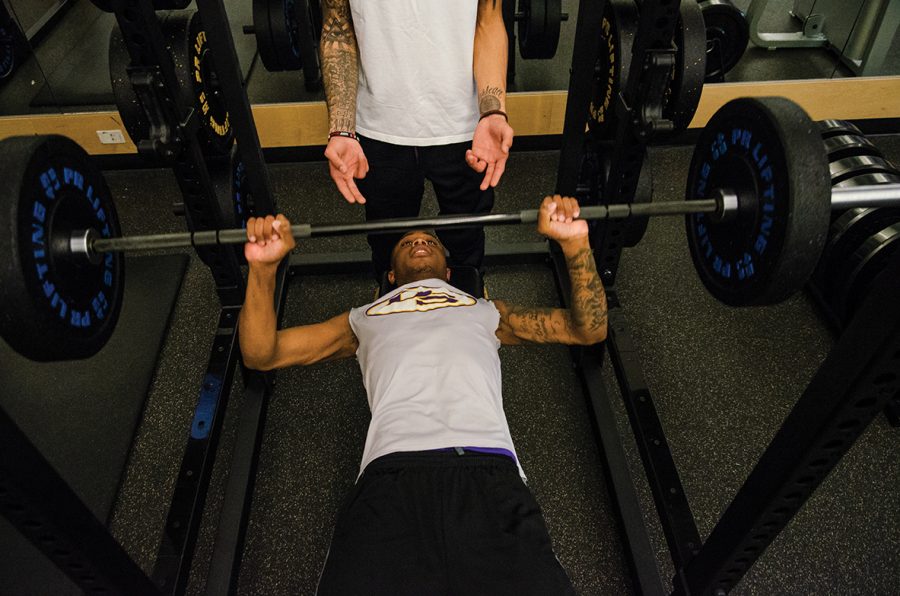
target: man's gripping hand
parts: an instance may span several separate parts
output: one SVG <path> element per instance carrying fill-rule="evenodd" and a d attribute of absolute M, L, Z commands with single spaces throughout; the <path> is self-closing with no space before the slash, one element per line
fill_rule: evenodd
<path fill-rule="evenodd" d="M 543 235 L 562 244 L 570 243 L 582 239 L 588 239 L 588 221 L 576 219 L 581 214 L 577 199 L 555 195 L 545 197 L 540 207 L 538 218 L 537 231 Z"/>
<path fill-rule="evenodd" d="M 250 217 L 247 223 L 247 235 L 248 241 L 245 245 L 244 251 L 245 257 L 250 265 L 277 266 L 285 256 L 291 252 L 297 244 L 292 236 L 289 219 L 280 214 L 275 217 L 270 215 L 265 217 Z"/>
<path fill-rule="evenodd" d="M 340 192 L 349 203 L 366 203 L 365 199 L 355 183 L 354 178 L 364 178 L 369 170 L 368 162 L 361 145 L 358 140 L 339 136 L 335 136 L 330 139 L 325 151 L 325 155 L 329 162 L 329 168 L 330 174 Z"/>
<path fill-rule="evenodd" d="M 504 172 L 514 134 L 513 130 L 502 115 L 494 114 L 480 120 L 475 129 L 471 148 L 466 153 L 466 163 L 474 170 L 479 173 L 484 172 L 485 176 L 480 186 L 481 191 L 497 186 Z"/>

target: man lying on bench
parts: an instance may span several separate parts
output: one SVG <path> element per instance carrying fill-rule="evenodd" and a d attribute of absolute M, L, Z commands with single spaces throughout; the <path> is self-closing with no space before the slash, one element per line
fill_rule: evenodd
<path fill-rule="evenodd" d="M 246 367 L 264 370 L 357 356 L 372 413 L 358 479 L 339 514 L 317 593 L 322 594 L 571 594 L 575 591 L 553 552 L 541 512 L 526 485 L 502 407 L 500 344 L 544 343 L 591 344 L 605 340 L 607 320 L 605 295 L 589 244 L 587 222 L 576 219 L 580 211 L 576 199 L 546 196 L 540 208 L 537 231 L 561 245 L 571 282 L 571 308 L 530 308 L 473 296 L 453 286 L 441 241 L 425 230 L 406 233 L 393 249 L 389 281 L 398 286 L 370 303 L 320 323 L 278 330 L 273 303 L 277 265 L 296 246 L 285 216 L 249 219 L 245 255 L 250 267 L 245 304 L 240 317 L 240 344 Z"/>

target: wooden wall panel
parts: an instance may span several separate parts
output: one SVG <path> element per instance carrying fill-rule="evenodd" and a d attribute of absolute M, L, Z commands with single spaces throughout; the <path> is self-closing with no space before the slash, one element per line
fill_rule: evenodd
<path fill-rule="evenodd" d="M 849 119 L 900 118 L 900 76 L 818 80 L 709 84 L 704 88 L 699 108 L 691 124 L 693 128 L 704 126 L 713 113 L 726 102 L 737 97 L 781 95 L 794 100 L 806 109 L 814 119 L 836 118 Z M 0 139 L 8 136 L 53 133 L 69 136 L 93 154 L 135 154 L 136 147 L 129 141 L 123 144 L 100 144 L 97 130 L 124 130 L 117 112 L 88 112 L 82 113 L 0 117 Z M 324 102 L 255 105 L 253 111 L 262 146 L 266 148 L 325 145 L 327 137 L 327 114 Z M 566 92 L 540 92 L 536 93 L 511 93 L 507 99 L 510 122 L 517 136 L 554 135 L 562 133 L 566 99 Z"/>

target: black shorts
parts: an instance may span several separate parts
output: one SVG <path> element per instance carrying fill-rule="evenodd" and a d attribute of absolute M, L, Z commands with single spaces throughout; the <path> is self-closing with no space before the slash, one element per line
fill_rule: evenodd
<path fill-rule="evenodd" d="M 370 463 L 340 510 L 318 589 L 318 595 L 538 595 L 575 594 L 570 581 L 554 554 L 540 508 L 519 475 L 513 459 L 502 455 L 429 451 L 391 454 Z"/>

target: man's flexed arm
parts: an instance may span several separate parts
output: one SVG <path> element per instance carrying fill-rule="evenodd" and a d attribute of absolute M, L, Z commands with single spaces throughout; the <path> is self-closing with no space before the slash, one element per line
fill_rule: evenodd
<path fill-rule="evenodd" d="M 502 316 L 496 334 L 503 344 L 536 343 L 591 344 L 606 339 L 607 325 L 607 308 L 604 289 L 598 274 L 588 238 L 587 221 L 574 219 L 579 215 L 577 200 L 558 196 L 545 198 L 539 213 L 538 231 L 559 243 L 566 261 L 571 284 L 570 308 L 566 309 L 521 307 L 500 301 L 493 301 Z"/>
<path fill-rule="evenodd" d="M 352 21 L 349 0 L 323 0 L 323 24 L 320 45 L 323 81 L 329 116 L 329 132 L 342 132 L 356 133 L 356 110 L 358 79 L 358 46 Z M 330 173 L 340 192 L 348 202 L 365 202 L 353 179 L 365 177 L 369 165 L 360 144 L 355 139 L 337 136 L 329 139 L 325 155 L 329 161 Z"/>
<path fill-rule="evenodd" d="M 277 268 L 282 259 L 289 254 L 295 245 L 289 222 L 282 214 L 277 217 L 249 218 L 247 226 L 248 241 L 245 247 L 245 256 L 249 265 L 246 296 L 239 320 L 239 339 L 244 364 L 250 369 L 267 370 L 293 365 L 306 365 L 321 361 L 352 356 L 359 345 L 350 325 L 348 312 L 321 323 L 278 330 L 274 305 L 274 296 Z"/>

